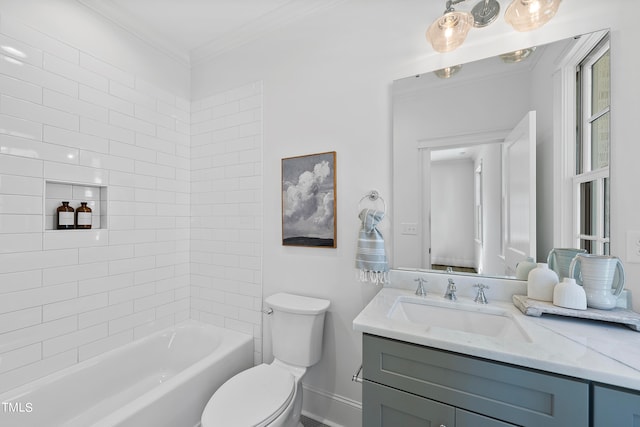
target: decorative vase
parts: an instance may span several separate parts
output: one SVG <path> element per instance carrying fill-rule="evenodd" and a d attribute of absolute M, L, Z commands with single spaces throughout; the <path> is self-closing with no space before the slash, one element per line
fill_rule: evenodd
<path fill-rule="evenodd" d="M 558 283 L 558 276 L 553 270 L 549 269 L 548 264 L 544 263 L 538 263 L 536 268 L 532 269 L 529 273 L 528 277 L 527 292 L 527 296 L 532 299 L 551 302 L 553 301 L 553 296 L 554 288 Z"/>
<path fill-rule="evenodd" d="M 582 253 L 586 253 L 586 249 L 570 248 L 554 248 L 548 253 L 547 262 L 550 268 L 558 274 L 559 280 L 562 280 L 567 277 L 570 277 L 569 270 L 571 262 L 576 255 Z"/>
<path fill-rule="evenodd" d="M 599 309 L 613 309 L 616 305 L 618 296 L 622 291 L 624 287 L 625 278 L 623 265 L 620 259 L 614 256 L 583 254 L 578 254 L 571 263 L 570 268 L 570 276 L 584 287 L 586 295 L 588 307 Z"/>
<path fill-rule="evenodd" d="M 587 310 L 587 303 L 586 294 L 584 288 L 577 284 L 574 278 L 565 278 L 563 281 L 555 286 L 553 294 L 553 304 L 561 307 L 580 310 Z"/>
<path fill-rule="evenodd" d="M 527 280 L 529 272 L 533 269 L 537 267 L 537 263 L 534 261 L 533 257 L 527 257 L 526 260 L 519 262 L 516 266 L 516 278 L 520 280 Z"/>

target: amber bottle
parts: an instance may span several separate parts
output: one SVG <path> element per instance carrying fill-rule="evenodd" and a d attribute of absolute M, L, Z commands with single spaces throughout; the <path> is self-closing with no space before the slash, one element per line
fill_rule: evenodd
<path fill-rule="evenodd" d="M 69 201 L 63 201 L 61 206 L 57 207 L 57 229 L 71 229 L 75 228 L 74 215 L 74 209 L 69 206 Z"/>
<path fill-rule="evenodd" d="M 81 206 L 76 209 L 76 229 L 91 229 L 92 223 L 92 210 L 87 206 L 87 202 L 81 202 Z"/>

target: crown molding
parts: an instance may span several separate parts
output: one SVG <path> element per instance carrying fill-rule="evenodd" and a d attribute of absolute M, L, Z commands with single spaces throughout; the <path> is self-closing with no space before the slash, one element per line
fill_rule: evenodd
<path fill-rule="evenodd" d="M 144 26 L 137 20 L 109 2 L 98 0 L 75 0 L 79 3 L 99 14 L 104 18 L 159 51 L 185 65 L 190 66 L 190 58 L 188 52 L 186 52 L 170 40 L 150 28 Z"/>

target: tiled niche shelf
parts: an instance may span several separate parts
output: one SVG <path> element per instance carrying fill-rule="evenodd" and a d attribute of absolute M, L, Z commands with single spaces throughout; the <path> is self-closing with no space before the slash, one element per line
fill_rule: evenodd
<path fill-rule="evenodd" d="M 87 231 L 82 229 L 59 230 L 56 228 L 57 214 L 57 208 L 62 205 L 62 201 L 69 201 L 69 205 L 75 210 L 81 206 L 81 202 L 87 202 L 87 206 L 92 209 L 92 229 L 106 229 L 108 224 L 107 215 L 107 187 L 91 184 L 45 180 L 44 199 L 44 210 L 45 214 L 44 223 L 44 227 L 45 231 Z"/>

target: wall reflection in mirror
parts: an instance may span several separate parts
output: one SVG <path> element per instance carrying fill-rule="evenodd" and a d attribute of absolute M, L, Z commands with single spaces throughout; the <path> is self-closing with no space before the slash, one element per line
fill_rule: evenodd
<path fill-rule="evenodd" d="M 562 144 L 559 119 L 564 113 L 560 111 L 559 68 L 568 55 L 574 55 L 580 36 L 545 45 L 528 47 L 496 57 L 396 80 L 393 85 L 393 182 L 394 198 L 393 223 L 393 265 L 397 268 L 446 269 L 492 276 L 514 276 L 516 265 L 529 257 L 545 263 L 548 252 L 561 241 L 568 247 L 578 247 L 582 242 L 565 228 L 565 236 L 557 236 L 563 231 L 554 223 L 553 204 L 555 187 L 571 185 L 560 181 L 554 167 L 554 144 Z M 597 241 L 608 247 L 608 236 Z"/>

